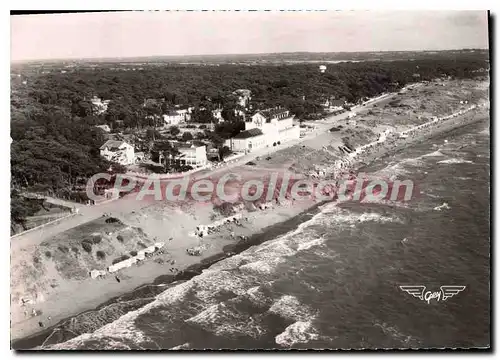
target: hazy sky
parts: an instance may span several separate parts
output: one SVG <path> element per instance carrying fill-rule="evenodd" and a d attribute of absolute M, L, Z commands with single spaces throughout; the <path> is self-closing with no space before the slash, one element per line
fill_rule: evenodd
<path fill-rule="evenodd" d="M 303 51 L 314 52 L 407 50 L 430 50 L 472 48 L 488 48 L 487 12 L 478 11 L 391 11 L 263 12 L 131 12 L 11 16 L 11 60 L 64 58 L 121 57 L 169 55 L 220 54 L 285 52 Z"/>

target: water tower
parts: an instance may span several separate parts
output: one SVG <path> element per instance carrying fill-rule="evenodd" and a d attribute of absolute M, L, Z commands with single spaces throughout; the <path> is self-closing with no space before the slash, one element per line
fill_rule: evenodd
<path fill-rule="evenodd" d="M 326 71 L 327 67 L 325 65 L 321 65 L 320 67 L 319 65 L 319 69 L 321 73 L 324 73 Z"/>

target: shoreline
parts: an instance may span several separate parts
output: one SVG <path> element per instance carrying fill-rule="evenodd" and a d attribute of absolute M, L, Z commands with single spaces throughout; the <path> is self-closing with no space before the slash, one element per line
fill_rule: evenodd
<path fill-rule="evenodd" d="M 252 238 L 274 225 L 288 221 L 318 205 L 319 200 L 301 200 L 290 206 L 277 205 L 268 210 L 246 213 L 253 218 L 240 227 L 226 226 L 215 234 L 200 238 L 189 236 L 191 228 L 197 224 L 208 224 L 212 209 L 201 205 L 193 209 L 179 208 L 147 201 L 138 202 L 131 198 L 123 200 L 120 209 L 113 215 L 124 222 L 129 227 L 143 227 L 150 238 L 166 240 L 170 235 L 168 253 L 155 261 L 151 261 L 123 270 L 119 275 L 122 280 L 120 285 L 111 277 L 95 281 L 83 280 L 68 281 L 59 284 L 57 291 L 43 294 L 48 301 L 41 299 L 37 306 L 44 314 L 43 318 L 32 317 L 23 320 L 18 310 L 17 319 L 11 315 L 11 343 L 43 333 L 67 319 L 104 306 L 128 293 L 153 284 L 151 278 L 155 281 L 160 277 L 171 282 L 177 275 L 181 277 L 190 271 L 207 262 L 218 261 L 227 256 L 227 249 L 231 248 L 238 249 L 239 244 L 242 248 L 248 248 L 237 240 L 240 236 Z M 483 100 L 476 102 L 477 108 L 454 117 L 453 113 L 442 117 L 442 120 L 427 127 L 421 128 L 422 124 L 408 138 L 392 137 L 383 142 L 359 143 L 358 148 L 368 145 L 365 151 L 341 157 L 343 164 L 339 170 L 344 171 L 357 171 L 378 159 L 423 140 L 472 123 L 490 115 L 488 102 Z M 186 248 L 200 246 L 205 246 L 203 255 L 197 258 L 186 254 Z M 325 128 L 334 124 L 330 121 L 321 126 L 322 131 L 312 134 L 311 139 L 318 137 L 327 139 L 329 133 Z M 101 318 L 97 323 L 87 329 L 77 329 L 78 333 L 90 332 L 103 325 Z M 319 150 L 311 140 L 304 139 L 303 145 Z M 173 275 L 168 275 L 168 262 L 176 263 L 176 269 L 170 271 Z M 80 292 L 79 301 L 71 301 L 76 290 Z M 138 205 L 142 206 L 140 211 L 127 211 L 127 207 L 136 210 Z M 286 156 L 288 148 L 276 150 Z M 39 328 L 38 320 L 43 320 L 46 327 Z M 239 171 L 256 171 L 243 168 Z M 11 313 L 17 309 L 12 309 L 11 299 Z"/>
<path fill-rule="evenodd" d="M 73 318 L 100 310 L 118 301 L 123 297 L 132 297 L 142 291 L 140 290 L 150 287 L 155 287 L 159 289 L 155 296 L 163 292 L 168 288 L 190 279 L 200 274 L 206 269 L 220 261 L 242 252 L 253 246 L 257 246 L 278 236 L 283 235 L 292 229 L 296 229 L 302 223 L 311 219 L 315 214 L 319 212 L 319 207 L 329 201 L 325 201 L 316 204 L 309 208 L 286 220 L 268 226 L 253 234 L 246 240 L 240 240 L 235 243 L 224 246 L 223 251 L 200 259 L 200 261 L 190 265 L 179 273 L 174 275 L 166 274 L 155 277 L 152 281 L 139 286 L 132 290 L 126 293 L 112 298 L 100 304 L 96 307 L 65 318 L 54 325 L 36 333 L 20 338 L 11 340 L 11 349 L 20 350 L 32 349 L 43 345 L 55 330 L 68 324 Z M 66 341 L 81 334 L 78 334 L 64 339 Z M 133 309 L 129 311 L 136 310 L 144 305 L 140 305 Z"/>
<path fill-rule="evenodd" d="M 334 200 L 315 202 L 301 207 L 294 208 L 287 212 L 279 208 L 269 210 L 273 213 L 266 216 L 266 212 L 259 212 L 256 216 L 271 218 L 267 225 L 260 227 L 247 226 L 245 233 L 249 234 L 247 240 L 237 240 L 222 246 L 221 251 L 211 252 L 194 263 L 188 265 L 180 272 L 174 275 L 166 274 L 166 268 L 163 275 L 157 276 L 152 280 L 135 287 L 105 301 L 100 301 L 97 306 L 92 307 L 75 315 L 65 317 L 54 325 L 37 332 L 11 340 L 11 347 L 17 349 L 27 349 L 42 345 L 55 329 L 63 326 L 77 316 L 98 311 L 124 297 L 128 297 L 141 292 L 141 289 L 147 290 L 152 287 L 156 287 L 157 293 L 153 297 L 166 290 L 167 286 L 173 286 L 177 282 L 187 280 L 199 274 L 205 269 L 221 260 L 243 251 L 251 247 L 262 243 L 290 231 L 291 227 L 295 228 L 312 217 L 314 212 L 323 204 Z M 375 159 L 386 156 L 419 142 L 445 133 L 464 126 L 470 125 L 485 118 L 475 112 L 474 117 L 467 113 L 459 117 L 448 120 L 440 124 L 439 128 L 426 129 L 410 140 L 406 139 L 400 141 L 401 143 L 391 147 L 382 145 L 378 151 L 365 155 L 371 159 L 358 160 L 354 167 L 358 170 L 367 166 Z M 224 237 L 228 234 L 216 234 L 208 237 Z M 76 334 L 63 340 L 66 341 L 81 334 Z M 287 214 L 275 214 L 281 210 Z M 107 323 L 111 322 L 117 319 L 110 319 Z M 164 283 L 165 287 L 157 286 Z M 139 303 L 138 308 L 144 306 Z"/>

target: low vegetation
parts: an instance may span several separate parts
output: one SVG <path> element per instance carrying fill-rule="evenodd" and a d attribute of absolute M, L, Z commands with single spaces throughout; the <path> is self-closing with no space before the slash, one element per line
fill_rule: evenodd
<path fill-rule="evenodd" d="M 236 213 L 235 209 L 235 204 L 227 202 L 223 202 L 220 204 L 216 204 L 213 206 L 213 210 L 223 216 L 226 217 L 233 215 Z"/>
<path fill-rule="evenodd" d="M 82 248 L 88 253 L 91 253 L 92 251 L 92 243 L 91 241 L 86 239 L 87 240 L 82 241 L 81 246 L 82 244 Z"/>
<path fill-rule="evenodd" d="M 104 260 L 106 257 L 106 255 L 104 251 L 98 250 L 97 252 L 96 250 L 96 255 L 99 260 Z"/>

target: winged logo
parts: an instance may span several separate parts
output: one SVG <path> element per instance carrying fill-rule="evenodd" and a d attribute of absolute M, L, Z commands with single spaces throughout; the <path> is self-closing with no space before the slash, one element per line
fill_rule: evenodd
<path fill-rule="evenodd" d="M 442 300 L 444 301 L 451 297 L 452 297 L 462 291 L 467 287 L 465 286 L 458 286 L 448 285 L 444 285 L 440 287 L 440 288 L 442 292 L 443 296 Z"/>
<path fill-rule="evenodd" d="M 424 300 L 424 292 L 426 287 L 421 285 L 417 285 L 413 286 L 400 286 L 400 289 L 421 300 Z"/>
<path fill-rule="evenodd" d="M 433 299 L 439 302 L 440 300 L 445 301 L 450 298 L 464 290 L 467 286 L 455 285 L 444 285 L 440 287 L 440 291 L 436 292 L 426 291 L 426 287 L 422 285 L 410 285 L 408 286 L 399 286 L 400 289 L 417 298 L 421 300 L 425 301 L 429 304 L 432 299 Z"/>

